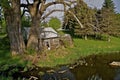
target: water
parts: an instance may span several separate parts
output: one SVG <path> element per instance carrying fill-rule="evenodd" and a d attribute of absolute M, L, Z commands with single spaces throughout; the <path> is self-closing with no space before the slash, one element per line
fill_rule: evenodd
<path fill-rule="evenodd" d="M 120 80 L 120 67 L 113 66 L 109 65 L 112 61 L 120 61 L 120 53 L 114 53 L 114 54 L 98 55 L 92 55 L 85 58 L 83 58 L 79 60 L 73 65 L 70 65 L 73 67 L 64 67 L 66 66 L 61 67 L 61 69 L 56 70 L 56 72 L 51 75 L 55 77 L 53 78 L 48 77 L 50 78 L 48 79 L 49 78 L 45 79 L 42 80 L 48 80 L 50 79 L 51 80 Z M 59 71 L 66 71 L 64 70 L 68 71 L 61 74 L 59 74 Z M 59 78 L 59 79 L 57 78 L 58 76 Z M 64 78 L 63 76 L 64 74 Z M 72 68 L 74 69 L 71 69 Z"/>
<path fill-rule="evenodd" d="M 113 61 L 120 61 L 120 54 L 118 53 L 114 54 L 100 55 L 96 56 L 98 55 L 93 55 L 88 57 L 84 59 L 86 61 L 85 64 L 77 66 L 77 67 L 72 70 L 71 70 L 74 75 L 76 79 L 77 80 L 120 80 L 120 67 L 118 67 L 110 66 L 109 63 L 111 63 Z"/>

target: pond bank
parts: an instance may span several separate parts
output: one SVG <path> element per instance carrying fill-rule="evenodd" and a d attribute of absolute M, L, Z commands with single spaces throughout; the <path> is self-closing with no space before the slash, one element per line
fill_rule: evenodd
<path fill-rule="evenodd" d="M 120 53 L 109 53 L 111 54 L 106 54 L 92 55 L 85 57 L 81 59 L 79 59 L 75 62 L 71 64 L 64 65 L 60 65 L 53 68 L 47 67 L 36 67 L 30 68 L 26 70 L 22 67 L 18 67 L 18 68 L 14 66 L 15 67 L 9 67 L 9 69 L 4 72 L 6 76 L 7 74 L 9 75 L 8 73 L 12 72 L 11 75 L 13 77 L 16 79 L 19 78 L 26 80 L 31 78 L 31 79 L 35 78 L 39 80 L 42 78 L 42 80 L 51 79 L 49 78 L 56 79 L 62 79 L 64 78 L 72 80 L 80 80 L 78 79 L 85 80 L 91 80 L 91 78 L 99 78 L 98 80 L 102 79 L 103 80 L 116 80 L 113 78 L 119 78 L 118 80 L 120 79 L 117 75 L 119 75 L 120 74 L 119 71 L 120 68 L 118 67 L 113 67 L 108 64 L 112 62 L 113 61 L 120 61 Z M 15 68 L 19 70 L 15 72 L 13 72 L 11 71 L 15 69 Z M 10 80 L 15 80 L 13 79 L 7 79 Z"/>

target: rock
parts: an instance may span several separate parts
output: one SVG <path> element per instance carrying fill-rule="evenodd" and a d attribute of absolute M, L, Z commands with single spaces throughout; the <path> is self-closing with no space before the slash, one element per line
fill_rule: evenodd
<path fill-rule="evenodd" d="M 114 61 L 109 64 L 109 65 L 114 66 L 119 66 L 120 68 L 120 62 Z"/>
<path fill-rule="evenodd" d="M 70 34 L 65 34 L 65 35 L 61 37 L 61 41 L 62 45 L 64 45 L 65 47 L 69 47 L 67 46 L 72 47 L 73 46 L 73 42 L 72 38 Z"/>

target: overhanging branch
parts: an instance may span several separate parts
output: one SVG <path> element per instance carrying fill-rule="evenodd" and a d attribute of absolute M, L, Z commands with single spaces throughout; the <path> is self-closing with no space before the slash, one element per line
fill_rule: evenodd
<path fill-rule="evenodd" d="M 23 9 L 23 12 L 21 16 L 22 18 L 25 13 L 26 12 L 30 12 L 27 10 Z"/>
<path fill-rule="evenodd" d="M 45 10 L 50 6 L 54 5 L 55 4 L 61 4 L 66 5 L 70 7 L 72 5 L 70 4 L 76 3 L 76 1 L 72 1 L 69 3 L 62 1 L 58 0 L 60 1 L 56 1 L 48 3 L 43 6 L 45 6 L 43 10 Z"/>
<path fill-rule="evenodd" d="M 30 0 L 26 0 L 27 4 L 30 4 L 29 1 Z"/>
<path fill-rule="evenodd" d="M 19 6 L 26 8 L 28 8 L 28 4 L 22 4 Z"/>
<path fill-rule="evenodd" d="M 77 17 L 73 12 L 69 11 L 68 11 L 72 16 L 73 14 L 73 16 L 77 21 L 81 27 L 82 29 L 83 27 L 83 26 L 79 19 Z"/>
<path fill-rule="evenodd" d="M 51 11 L 44 16 L 43 15 L 42 20 L 49 16 L 51 14 L 58 11 L 58 12 L 61 11 L 59 12 L 64 12 L 64 10 L 53 10 Z"/>

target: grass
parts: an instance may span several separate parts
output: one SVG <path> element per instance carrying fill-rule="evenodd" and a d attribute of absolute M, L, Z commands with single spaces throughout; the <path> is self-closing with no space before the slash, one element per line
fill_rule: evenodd
<path fill-rule="evenodd" d="M 37 66 L 44 67 L 53 67 L 58 65 L 71 64 L 75 62 L 77 60 L 84 57 L 95 54 L 105 54 L 117 52 L 120 52 L 120 38 L 111 37 L 111 42 L 96 40 L 87 40 L 76 38 L 73 39 L 74 43 L 74 47 L 68 47 L 66 48 L 62 47 L 58 49 L 50 51 L 45 51 L 41 54 L 39 59 L 37 63 L 36 62 Z M 18 56 L 14 57 L 12 57 L 8 46 L 3 45 L 1 45 L 5 47 L 4 48 L 0 47 L 0 66 L 3 65 L 15 65 L 13 64 L 23 66 L 29 65 L 29 61 L 27 62 L 23 60 L 22 59 L 22 58 Z M 2 41 L 7 41 L 8 40 L 4 40 Z M 2 44 L 1 41 L 0 44 Z M 7 42 L 3 42 L 5 43 Z M 3 67 L 4 69 L 4 66 Z"/>
<path fill-rule="evenodd" d="M 3 37 L 5 38 L 0 39 L 0 79 L 3 80 L 12 80 L 11 77 L 11 75 L 16 72 L 18 72 L 19 67 L 20 68 L 22 68 L 27 67 L 25 66 L 29 63 L 25 61 L 20 57 L 22 56 L 15 56 L 13 57 L 10 52 L 9 41 L 7 37 Z M 10 76 L 10 77 L 5 77 L 4 75 Z"/>
<path fill-rule="evenodd" d="M 93 53 L 91 54 L 95 53 L 93 54 L 104 53 L 108 53 L 120 51 L 120 42 L 119 44 L 120 40 L 119 38 L 111 37 L 111 42 L 105 41 L 100 41 L 96 40 L 98 41 L 92 40 L 86 40 L 78 39 L 74 39 L 75 45 L 74 49 L 73 47 L 73 52 L 77 53 L 82 56 L 92 55 L 90 54 Z"/>
<path fill-rule="evenodd" d="M 116 52 L 120 52 L 120 38 L 111 37 L 111 42 L 106 41 L 94 40 L 85 40 L 77 38 L 74 38 L 74 47 L 70 48 L 66 48 L 60 49 L 54 51 L 50 51 L 46 52 L 46 56 L 45 59 L 42 59 L 40 60 L 38 65 L 43 67 L 47 66 L 48 67 L 52 67 L 57 65 L 70 64 L 74 63 L 76 60 L 90 55 L 103 54 L 107 54 Z"/>
<path fill-rule="evenodd" d="M 0 50 L 0 71 L 6 71 L 6 70 L 10 68 L 8 67 L 16 67 L 14 66 L 18 67 L 16 66 L 20 67 L 18 66 L 23 67 L 25 67 L 27 63 L 23 60 L 22 61 L 21 57 L 17 56 L 12 57 L 10 52 L 9 51 L 9 50 L 4 51 L 6 50 Z"/>

